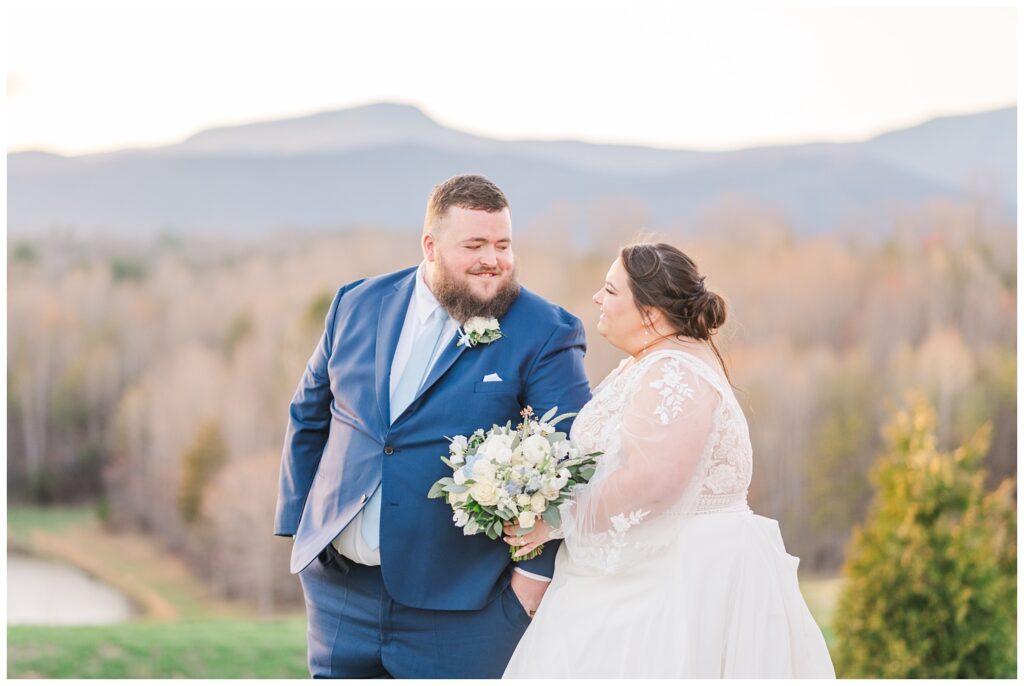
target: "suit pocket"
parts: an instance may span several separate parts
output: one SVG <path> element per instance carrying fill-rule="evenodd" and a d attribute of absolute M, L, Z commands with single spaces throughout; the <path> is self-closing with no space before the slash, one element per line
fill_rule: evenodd
<path fill-rule="evenodd" d="M 504 381 L 486 382 L 482 381 L 474 383 L 474 393 L 500 394 L 503 393 L 514 394 L 518 394 L 519 390 L 519 383 L 515 380 L 502 380 Z"/>
<path fill-rule="evenodd" d="M 506 616 L 513 625 L 523 629 L 531 623 L 532 619 L 518 598 L 510 583 L 509 585 L 501 595 L 502 608 Z"/>

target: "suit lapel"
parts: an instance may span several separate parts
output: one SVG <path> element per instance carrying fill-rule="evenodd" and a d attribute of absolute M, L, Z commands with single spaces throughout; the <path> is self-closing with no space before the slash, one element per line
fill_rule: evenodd
<path fill-rule="evenodd" d="M 414 291 L 416 272 L 414 272 L 394 286 L 395 290 L 382 297 L 377 332 L 375 358 L 375 378 L 376 392 L 382 423 L 386 430 L 390 423 L 390 372 L 408 308 Z"/>
<path fill-rule="evenodd" d="M 450 337 L 442 345 L 444 346 L 435 363 L 431 368 L 425 380 L 413 401 L 413 403 L 433 385 L 437 382 L 440 378 L 455 362 L 462 354 L 465 350 L 465 346 L 457 346 L 458 331 Z"/>

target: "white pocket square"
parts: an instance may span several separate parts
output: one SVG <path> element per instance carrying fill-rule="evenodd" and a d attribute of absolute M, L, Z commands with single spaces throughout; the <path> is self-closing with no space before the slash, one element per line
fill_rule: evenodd
<path fill-rule="evenodd" d="M 490 373 L 483 378 L 483 382 L 501 382 L 502 380 L 500 376 L 496 373 Z"/>

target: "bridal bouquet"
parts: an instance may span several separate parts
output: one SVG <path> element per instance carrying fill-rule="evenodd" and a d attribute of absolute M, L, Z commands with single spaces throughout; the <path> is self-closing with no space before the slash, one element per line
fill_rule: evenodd
<path fill-rule="evenodd" d="M 557 406 L 538 419 L 534 417 L 531 407 L 522 410 L 523 422 L 513 429 L 510 421 L 504 426 L 494 425 L 488 432 L 478 428 L 472 435 L 449 438 L 449 456 L 440 458 L 453 472 L 453 476 L 440 479 L 429 489 L 428 498 L 445 498 L 454 510 L 453 521 L 467 536 L 482 532 L 493 540 L 501 536 L 505 522 L 514 522 L 522 532 L 531 529 L 540 517 L 556 530 L 561 524 L 559 506 L 578 484 L 587 482 L 593 475 L 600 452 L 583 455 L 567 438 L 566 434 L 555 430 L 556 424 L 576 413 L 556 416 Z M 542 553 L 541 545 L 521 560 L 531 559 Z M 517 549 L 512 545 L 510 553 L 514 559 Z"/>

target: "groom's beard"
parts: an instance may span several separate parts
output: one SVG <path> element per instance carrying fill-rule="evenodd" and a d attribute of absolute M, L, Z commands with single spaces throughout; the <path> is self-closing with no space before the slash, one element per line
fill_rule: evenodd
<path fill-rule="evenodd" d="M 493 317 L 499 320 L 518 297 L 521 287 L 516 280 L 516 272 L 514 267 L 503 280 L 494 296 L 487 301 L 476 296 L 464 279 L 460 280 L 446 265 L 442 259 L 436 259 L 432 290 L 439 303 L 444 307 L 452 318 L 463 324 L 472 317 Z"/>

